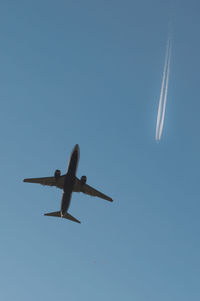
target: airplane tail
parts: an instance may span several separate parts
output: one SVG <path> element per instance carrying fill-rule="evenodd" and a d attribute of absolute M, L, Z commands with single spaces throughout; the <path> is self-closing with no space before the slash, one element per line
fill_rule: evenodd
<path fill-rule="evenodd" d="M 82 223 L 81 222 L 68 213 L 66 213 L 66 215 L 62 217 L 67 219 L 78 223 Z M 60 211 L 56 211 L 58 212 L 54 212 L 43 214 L 46 216 L 61 217 L 61 215 Z"/>

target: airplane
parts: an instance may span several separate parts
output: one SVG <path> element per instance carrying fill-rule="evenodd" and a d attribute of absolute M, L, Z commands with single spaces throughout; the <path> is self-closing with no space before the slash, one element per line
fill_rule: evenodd
<path fill-rule="evenodd" d="M 96 196 L 111 202 L 114 200 L 97 190 L 86 184 L 87 178 L 86 176 L 82 176 L 79 180 L 76 176 L 77 169 L 80 155 L 80 149 L 78 144 L 76 144 L 71 154 L 68 166 L 67 173 L 61 176 L 61 171 L 57 169 L 55 172 L 53 177 L 31 178 L 24 179 L 23 182 L 34 183 L 51 186 L 55 186 L 63 190 L 63 192 L 60 211 L 53 212 L 44 214 L 46 216 L 60 217 L 79 223 L 81 222 L 68 213 L 72 192 L 81 192 L 91 196 Z"/>

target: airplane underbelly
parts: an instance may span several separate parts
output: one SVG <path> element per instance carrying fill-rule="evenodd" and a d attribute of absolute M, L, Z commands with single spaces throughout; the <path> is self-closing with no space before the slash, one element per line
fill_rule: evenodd
<path fill-rule="evenodd" d="M 70 203 L 72 193 L 75 181 L 75 176 L 71 174 L 68 172 L 65 177 L 63 193 L 61 204 L 61 211 L 64 216 L 68 210 Z"/>
<path fill-rule="evenodd" d="M 71 197 L 72 192 L 64 192 L 62 197 L 61 206 L 61 211 L 63 215 L 65 215 L 69 208 Z"/>

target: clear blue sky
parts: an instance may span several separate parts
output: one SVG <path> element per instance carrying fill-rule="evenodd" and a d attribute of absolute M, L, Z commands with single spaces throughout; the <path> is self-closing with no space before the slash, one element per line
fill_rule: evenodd
<path fill-rule="evenodd" d="M 1 0 L 0 7 L 0 131 L 1 136 L 0 161 L 1 170 L 0 175 L 1 190 L 0 213 L 0 299 L 7 301 L 79 300 L 178 301 L 200 301 L 200 187 L 199 183 L 200 157 L 199 119 L 200 103 L 199 93 L 200 43 L 199 1 L 177 1 L 173 3 L 155 0 L 95 1 L 60 1 L 41 0 L 27 1 L 11 1 Z M 81 153 L 78 176 L 86 175 L 89 184 L 109 195 L 115 200 L 113 204 L 81 194 L 73 194 L 70 213 L 82 221 L 81 225 L 64 220 L 44 217 L 43 213 L 59 210 L 62 191 L 57 189 L 22 183 L 22 179 L 28 177 L 51 176 L 57 168 L 65 172 L 71 150 L 77 142 L 80 146 Z M 168 24 L 171 19 L 173 24 L 173 38 L 172 61 L 165 123 L 161 143 L 155 143 L 155 126 L 168 30 Z"/>

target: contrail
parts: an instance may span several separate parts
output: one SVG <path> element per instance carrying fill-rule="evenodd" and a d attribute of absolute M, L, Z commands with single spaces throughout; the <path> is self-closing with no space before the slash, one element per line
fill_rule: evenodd
<path fill-rule="evenodd" d="M 169 77 L 170 69 L 171 53 L 171 43 L 169 46 L 169 53 L 167 69 L 167 73 L 165 89 L 164 97 L 163 102 L 163 109 L 161 119 L 159 133 L 159 141 L 161 138 L 162 132 L 164 121 L 165 113 L 167 98 L 168 89 Z"/>
<path fill-rule="evenodd" d="M 159 104 L 157 117 L 156 132 L 156 140 L 158 140 L 159 132 L 159 127 L 161 114 L 163 102 L 163 94 L 165 86 L 165 81 L 167 68 L 168 56 L 169 44 L 169 40 L 168 40 L 166 53 L 164 66 L 162 82 L 161 87 L 161 91 L 160 93 Z"/>
<path fill-rule="evenodd" d="M 165 59 L 163 74 L 160 96 L 159 103 L 157 118 L 156 131 L 156 139 L 158 142 L 161 138 L 164 121 L 166 104 L 167 100 L 167 96 L 169 79 L 170 64 L 171 58 L 171 38 L 169 38 L 167 44 L 166 54 Z"/>

